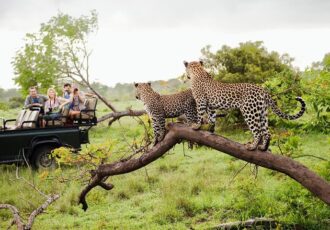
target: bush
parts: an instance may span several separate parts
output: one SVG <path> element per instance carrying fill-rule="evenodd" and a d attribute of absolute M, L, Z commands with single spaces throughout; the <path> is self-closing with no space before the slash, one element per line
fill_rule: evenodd
<path fill-rule="evenodd" d="M 0 110 L 8 110 L 9 108 L 7 104 L 7 103 L 0 102 Z"/>
<path fill-rule="evenodd" d="M 9 99 L 9 106 L 11 109 L 23 107 L 25 99 L 24 101 L 24 98 L 20 97 L 13 97 Z"/>
<path fill-rule="evenodd" d="M 313 68 L 305 73 L 306 78 L 304 82 L 305 84 L 305 89 L 308 101 L 311 106 L 309 111 L 312 116 L 305 126 L 305 130 L 311 130 L 320 131 L 326 133 L 330 133 L 330 103 L 329 105 L 330 97 L 330 93 L 329 89 L 330 85 L 330 71 L 329 73 L 330 63 L 323 62 L 325 63 L 320 65 L 321 70 Z M 330 60 L 330 55 L 328 55 L 328 56 Z"/>

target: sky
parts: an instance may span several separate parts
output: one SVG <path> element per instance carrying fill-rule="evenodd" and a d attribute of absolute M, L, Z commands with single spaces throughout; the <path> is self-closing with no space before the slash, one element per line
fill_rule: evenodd
<path fill-rule="evenodd" d="M 200 50 L 207 45 L 211 45 L 211 51 L 219 50 L 222 45 L 237 46 L 241 42 L 262 40 L 269 51 L 276 51 L 281 54 L 287 53 L 295 59 L 293 65 L 303 70 L 313 62 L 321 60 L 325 53 L 330 52 L 330 1 L 324 0 L 221 0 L 138 0 L 92 0 L 0 0 L 0 88 L 6 88 L 17 87 L 12 79 L 15 76 L 11 62 L 17 50 L 24 45 L 24 37 L 26 33 L 38 32 L 41 23 L 47 22 L 50 18 L 60 12 L 69 14 L 73 16 L 87 15 L 93 8 L 98 12 L 99 28 L 96 34 L 89 38 L 89 48 L 93 50 L 90 63 L 90 69 L 91 79 L 113 87 L 117 83 L 143 82 L 164 79 L 175 78 L 184 72 L 183 60 L 191 61 L 198 60 L 201 56 Z"/>

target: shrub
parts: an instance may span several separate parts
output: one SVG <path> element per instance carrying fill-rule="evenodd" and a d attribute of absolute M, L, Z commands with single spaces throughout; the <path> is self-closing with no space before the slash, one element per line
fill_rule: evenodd
<path fill-rule="evenodd" d="M 20 108 L 23 107 L 25 99 L 24 101 L 24 98 L 20 97 L 13 97 L 9 99 L 9 107 L 12 109 L 16 108 Z"/>
<path fill-rule="evenodd" d="M 0 110 L 8 110 L 9 108 L 7 104 L 8 103 L 0 102 Z"/>

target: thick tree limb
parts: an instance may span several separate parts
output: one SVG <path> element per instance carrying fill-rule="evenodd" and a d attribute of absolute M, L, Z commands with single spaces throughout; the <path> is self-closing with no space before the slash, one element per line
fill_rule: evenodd
<path fill-rule="evenodd" d="M 117 112 L 113 112 L 105 115 L 99 118 L 98 117 L 98 122 L 101 122 L 106 120 L 108 119 L 112 119 L 109 122 L 109 126 L 115 121 L 120 119 L 121 117 L 126 116 L 140 116 L 147 113 L 146 112 L 145 110 L 135 110 L 127 109 L 129 110 Z"/>
<path fill-rule="evenodd" d="M 244 145 L 206 131 L 196 131 L 186 125 L 172 123 L 167 126 L 169 130 L 165 138 L 151 149 L 143 154 L 138 158 L 133 158 L 126 161 L 117 162 L 109 164 L 101 164 L 92 174 L 92 180 L 80 194 L 79 201 L 83 206 L 84 211 L 88 208 L 86 198 L 87 193 L 96 186 L 104 184 L 103 178 L 110 176 L 128 173 L 141 168 L 157 159 L 164 154 L 183 139 L 207 146 L 247 162 L 251 163 L 286 174 L 287 175 L 298 182 L 316 196 L 330 206 L 330 184 L 319 176 L 300 163 L 290 158 L 279 155 L 275 155 L 269 152 L 263 152 L 258 150 L 254 151 L 247 151 Z M 113 186 L 108 185 L 109 191 Z"/>

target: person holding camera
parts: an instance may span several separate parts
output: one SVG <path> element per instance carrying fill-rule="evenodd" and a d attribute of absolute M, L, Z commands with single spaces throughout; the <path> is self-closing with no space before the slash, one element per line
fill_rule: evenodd
<path fill-rule="evenodd" d="M 45 103 L 45 114 L 43 117 L 44 123 L 44 127 L 47 121 L 59 119 L 61 116 L 61 112 L 64 106 L 70 103 L 70 100 L 60 97 L 58 97 L 54 88 L 49 88 L 47 91 L 48 100 Z"/>
<path fill-rule="evenodd" d="M 86 99 L 85 98 L 86 96 L 95 97 L 95 95 L 94 94 L 86 93 L 79 91 L 78 87 L 74 87 L 73 92 L 72 94 L 71 92 L 71 99 L 70 97 L 71 104 L 69 114 L 70 119 L 72 119 L 73 120 L 76 116 L 80 114 L 81 110 L 87 109 L 86 108 L 85 103 Z"/>

